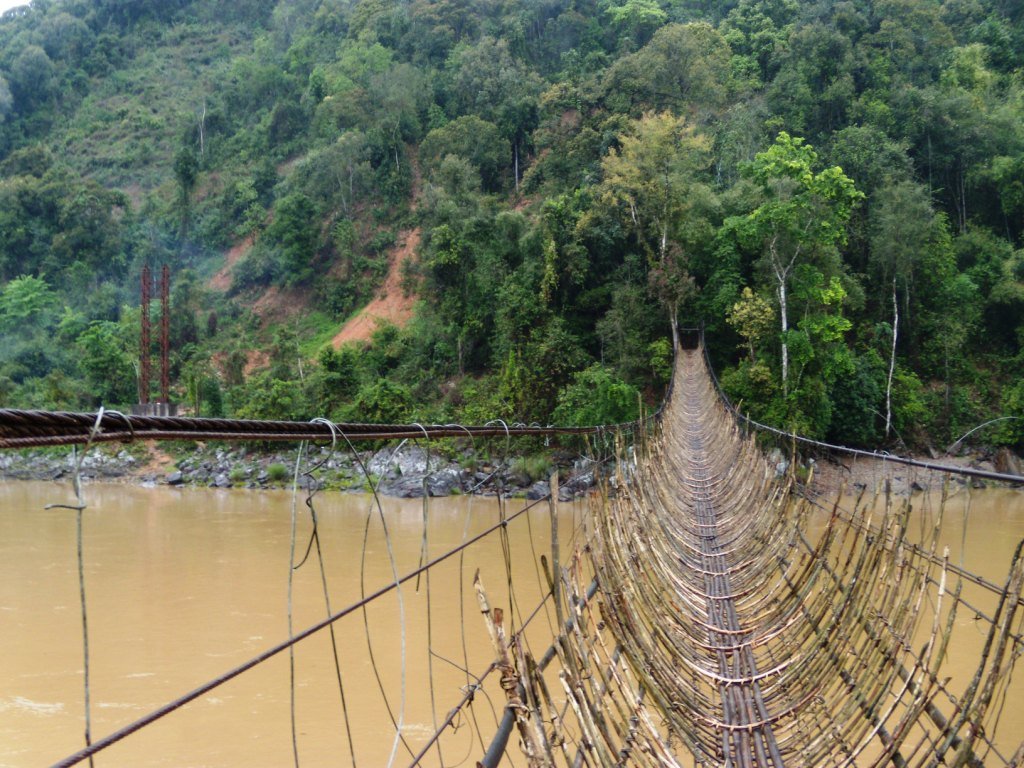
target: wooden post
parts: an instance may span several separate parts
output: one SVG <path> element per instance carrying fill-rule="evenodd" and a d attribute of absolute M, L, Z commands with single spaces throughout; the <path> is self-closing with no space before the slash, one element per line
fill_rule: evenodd
<path fill-rule="evenodd" d="M 510 655 L 503 619 L 504 611 L 500 608 L 491 609 L 477 569 L 473 582 L 481 612 L 483 616 L 497 656 L 495 666 L 500 675 L 500 684 L 506 695 L 507 709 L 514 713 L 516 721 L 522 740 L 529 768 L 551 768 L 553 765 L 544 747 L 543 733 L 539 733 L 540 724 L 532 722 L 529 711 L 523 700 L 524 687 Z"/>
<path fill-rule="evenodd" d="M 550 476 L 549 483 L 550 488 L 549 505 L 551 527 L 552 567 L 552 594 L 556 613 L 557 627 L 561 628 L 564 623 L 561 589 L 560 549 L 558 527 L 557 503 L 559 491 L 559 481 L 557 467 Z"/>

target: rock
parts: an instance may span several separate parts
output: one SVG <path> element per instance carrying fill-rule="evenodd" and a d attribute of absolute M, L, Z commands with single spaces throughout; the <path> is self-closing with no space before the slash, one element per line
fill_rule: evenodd
<path fill-rule="evenodd" d="M 269 473 L 264 469 L 257 474 L 256 481 L 259 483 L 267 483 L 269 480 Z"/>
<path fill-rule="evenodd" d="M 595 485 L 596 479 L 593 471 L 589 471 L 575 476 L 569 479 L 562 484 L 560 488 L 560 499 L 562 495 L 562 491 L 567 491 L 572 495 L 585 492 Z"/>
<path fill-rule="evenodd" d="M 390 475 L 413 475 L 426 473 L 427 467 L 427 455 L 424 450 L 415 446 L 404 448 L 398 451 L 388 448 L 384 448 L 373 455 L 367 466 L 369 472 L 382 477 Z M 437 465 L 438 459 L 435 458 L 433 464 Z"/>
<path fill-rule="evenodd" d="M 452 494 L 455 490 L 461 488 L 461 474 L 458 469 L 449 468 L 433 474 L 428 477 L 426 482 L 428 494 L 433 497 L 448 496 Z"/>
<path fill-rule="evenodd" d="M 910 487 L 912 491 L 918 492 L 927 490 L 926 486 L 915 480 L 911 483 Z"/>
<path fill-rule="evenodd" d="M 213 486 L 219 488 L 232 488 L 232 483 L 229 477 L 225 474 L 221 473 L 216 476 L 213 482 Z"/>
<path fill-rule="evenodd" d="M 523 471 L 516 471 L 514 472 L 510 472 L 506 477 L 507 482 L 512 486 L 522 488 L 528 487 L 531 483 L 531 479 L 527 473 Z"/>
<path fill-rule="evenodd" d="M 400 498 L 421 498 L 424 494 L 424 486 L 423 482 L 424 476 L 422 475 L 404 475 L 400 477 L 385 479 L 378 487 L 378 492 L 384 495 Z"/>
<path fill-rule="evenodd" d="M 550 487 L 548 482 L 541 480 L 530 485 L 526 492 L 527 499 L 532 500 L 537 500 L 542 499 L 550 494 Z"/>
<path fill-rule="evenodd" d="M 166 482 L 168 485 L 175 486 L 180 485 L 184 483 L 184 477 L 182 471 L 175 471 L 166 476 Z"/>
<path fill-rule="evenodd" d="M 1005 474 L 1020 476 L 1024 475 L 1024 461 L 1008 448 L 1002 447 L 996 453 L 994 459 L 994 465 L 997 472 Z"/>

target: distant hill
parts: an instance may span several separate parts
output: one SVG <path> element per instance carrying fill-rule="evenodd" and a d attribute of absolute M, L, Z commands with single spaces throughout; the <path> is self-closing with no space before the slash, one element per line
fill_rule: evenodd
<path fill-rule="evenodd" d="M 673 324 L 703 325 L 725 389 L 756 416 L 803 432 L 859 445 L 943 446 L 989 417 L 1024 416 L 1024 22 L 1018 2 L 918 0 L 798 3 L 790 0 L 604 0 L 482 3 L 465 0 L 160 0 L 37 0 L 0 18 L 0 406 L 79 408 L 130 403 L 138 399 L 139 283 L 143 264 L 173 268 L 172 364 L 175 396 L 194 412 L 255 417 L 545 421 L 616 420 L 634 411 L 637 393 L 656 401 L 668 377 Z M 1007 419 L 971 438 L 1024 449 L 1024 421 Z"/>

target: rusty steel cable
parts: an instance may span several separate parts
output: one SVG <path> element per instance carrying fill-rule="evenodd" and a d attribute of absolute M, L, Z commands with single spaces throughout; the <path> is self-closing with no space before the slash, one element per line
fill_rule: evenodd
<path fill-rule="evenodd" d="M 143 416 L 131 416 L 108 411 L 102 415 L 99 429 L 92 438 L 92 442 L 130 442 L 136 440 L 230 441 L 275 442 L 329 441 L 342 434 L 351 441 L 468 437 L 517 437 L 580 436 L 633 430 L 656 418 L 657 412 L 640 421 L 608 426 L 584 427 L 565 427 L 532 425 L 486 426 L 349 423 L 330 423 L 323 419 L 308 422 Z M 84 444 L 88 442 L 98 414 L 30 410 L 0 409 L 0 449 L 11 449 Z"/>

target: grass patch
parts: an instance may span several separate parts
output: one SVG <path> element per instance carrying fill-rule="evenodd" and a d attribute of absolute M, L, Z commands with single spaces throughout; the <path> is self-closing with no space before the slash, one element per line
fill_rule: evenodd
<path fill-rule="evenodd" d="M 272 483 L 281 483 L 285 482 L 289 479 L 290 475 L 288 468 L 284 464 L 278 463 L 272 463 L 267 466 L 267 471 L 268 481 Z"/>
<path fill-rule="evenodd" d="M 541 454 L 535 454 L 516 458 L 512 463 L 511 470 L 516 473 L 521 472 L 527 475 L 533 483 L 541 480 L 546 480 L 550 475 L 553 465 L 548 456 Z"/>

